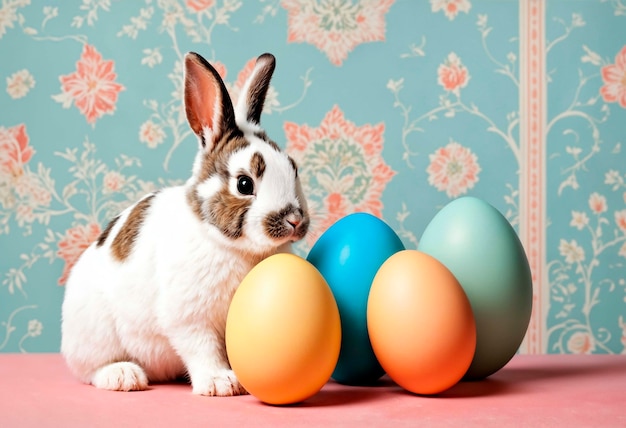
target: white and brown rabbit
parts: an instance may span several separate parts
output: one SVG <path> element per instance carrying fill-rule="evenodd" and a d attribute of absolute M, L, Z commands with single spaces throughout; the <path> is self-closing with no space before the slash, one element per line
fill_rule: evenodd
<path fill-rule="evenodd" d="M 187 119 L 200 142 L 191 177 L 183 186 L 167 188 L 146 196 L 111 221 L 97 240 L 83 254 L 74 266 L 67 283 L 62 311 L 62 353 L 70 369 L 81 381 L 109 390 L 144 390 L 150 381 L 165 381 L 188 375 L 194 394 L 224 396 L 246 393 L 228 364 L 224 340 L 226 316 L 232 296 L 240 282 L 253 266 L 269 255 L 289 250 L 290 243 L 304 237 L 308 229 L 309 219 L 295 164 L 260 128 L 260 118 L 275 62 L 271 54 L 261 54 L 234 107 L 223 82 L 214 68 L 198 54 L 188 53 L 185 58 L 185 85 L 184 96 Z"/>

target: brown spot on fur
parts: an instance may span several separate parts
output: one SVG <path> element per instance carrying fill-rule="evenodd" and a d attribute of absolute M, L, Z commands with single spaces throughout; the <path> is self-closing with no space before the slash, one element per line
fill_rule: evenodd
<path fill-rule="evenodd" d="M 245 216 L 248 211 L 252 200 L 239 198 L 230 194 L 226 187 L 219 192 L 210 200 L 208 214 L 210 223 L 214 225 L 226 236 L 232 239 L 237 239 L 243 235 L 243 231 Z"/>
<path fill-rule="evenodd" d="M 192 210 L 199 220 L 204 221 L 205 217 L 202 211 L 202 205 L 197 194 L 196 186 L 192 187 L 187 190 L 186 199 Z"/>
<path fill-rule="evenodd" d="M 197 196 L 197 186 L 210 178 L 215 176 L 220 177 L 226 187 L 230 176 L 228 168 L 228 162 L 232 154 L 249 146 L 250 143 L 244 138 L 243 134 L 240 130 L 236 129 L 221 137 L 216 143 L 213 150 L 205 152 L 201 168 L 198 174 L 196 184 L 187 190 L 186 199 L 195 215 L 202 221 L 211 221 L 205 213 L 206 209 L 203 206 L 203 201 Z"/>
<path fill-rule="evenodd" d="M 281 149 L 279 145 L 273 141 L 269 139 L 266 140 L 266 141 L 275 151 L 280 152 L 281 152 Z"/>
<path fill-rule="evenodd" d="M 272 140 L 271 140 L 267 134 L 264 130 L 259 130 L 254 133 L 256 137 L 264 141 L 273 149 L 278 152 L 282 151 L 279 145 Z"/>
<path fill-rule="evenodd" d="M 155 194 L 151 194 L 140 201 L 133 207 L 126 221 L 112 242 L 111 249 L 114 258 L 119 261 L 123 261 L 128 258 L 132 251 L 133 247 L 145 218 L 148 210 L 150 207 Z"/>
<path fill-rule="evenodd" d="M 265 141 L 269 141 L 269 137 L 265 131 L 261 129 L 261 130 L 256 131 L 254 134 L 256 137 Z"/>
<path fill-rule="evenodd" d="M 232 132 L 226 135 L 216 142 L 213 150 L 205 153 L 201 169 L 198 176 L 198 182 L 202 182 L 211 177 L 217 175 L 221 177 L 225 180 L 229 179 L 228 165 L 228 161 L 232 154 L 249 146 L 250 143 L 243 137 L 243 133 L 239 132 Z"/>
<path fill-rule="evenodd" d="M 230 194 L 226 186 L 212 198 L 208 201 L 203 202 L 198 196 L 195 187 L 188 190 L 187 196 L 187 200 L 193 212 L 200 221 L 206 221 L 219 229 L 222 234 L 232 239 L 236 239 L 242 236 L 245 219 L 252 200 L 239 198 Z"/>
<path fill-rule="evenodd" d="M 96 245 L 97 247 L 101 247 L 106 241 L 111 231 L 116 223 L 119 219 L 119 216 L 117 216 L 111 220 L 106 227 L 102 232 L 98 238 L 97 241 Z"/>
<path fill-rule="evenodd" d="M 254 175 L 257 179 L 261 179 L 265 171 L 266 167 L 266 163 L 262 155 L 258 152 L 253 154 L 251 161 L 250 170 Z"/>

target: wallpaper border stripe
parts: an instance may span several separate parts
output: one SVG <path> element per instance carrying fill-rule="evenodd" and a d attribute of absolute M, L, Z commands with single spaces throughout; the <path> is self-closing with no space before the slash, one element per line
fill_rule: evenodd
<path fill-rule="evenodd" d="M 520 1 L 520 93 L 519 97 L 520 107 L 520 156 L 519 228 L 520 236 L 527 253 L 532 273 L 533 287 L 533 309 L 528 330 L 519 352 L 531 354 L 541 354 L 546 347 L 542 328 L 545 324 L 548 304 L 545 300 L 549 293 L 543 293 L 544 286 L 547 290 L 546 259 L 546 157 L 545 159 L 547 115 L 545 60 L 546 56 L 545 35 L 545 5 L 543 0 Z"/>

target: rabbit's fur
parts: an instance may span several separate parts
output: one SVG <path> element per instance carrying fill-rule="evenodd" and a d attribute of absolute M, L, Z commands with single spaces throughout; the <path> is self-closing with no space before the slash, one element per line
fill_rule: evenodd
<path fill-rule="evenodd" d="M 246 393 L 229 366 L 224 343 L 225 321 L 230 301 L 239 283 L 254 265 L 269 255 L 288 250 L 291 242 L 304 238 L 308 228 L 309 219 L 295 164 L 260 128 L 260 117 L 275 62 L 271 54 L 260 55 L 234 109 L 223 82 L 213 67 L 199 55 L 190 52 L 185 58 L 185 106 L 188 122 L 198 138 L 199 146 L 191 178 L 182 186 L 167 188 L 146 196 L 110 222 L 101 235 L 83 254 L 74 266 L 67 282 L 62 312 L 62 352 L 70 369 L 81 381 L 109 390 L 144 390 L 150 381 L 164 381 L 187 375 L 196 394 L 225 396 Z"/>

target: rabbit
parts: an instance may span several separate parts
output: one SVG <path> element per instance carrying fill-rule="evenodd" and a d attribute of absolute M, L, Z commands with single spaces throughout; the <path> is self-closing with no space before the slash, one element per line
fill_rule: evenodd
<path fill-rule="evenodd" d="M 184 57 L 184 104 L 188 123 L 198 139 L 199 148 L 193 164 L 191 177 L 181 186 L 166 188 L 146 196 L 113 219 L 76 262 L 68 278 L 62 309 L 62 329 L 61 352 L 71 372 L 81 381 L 101 389 L 127 391 L 147 389 L 150 382 L 161 382 L 188 376 L 194 395 L 229 396 L 247 393 L 229 366 L 225 346 L 225 324 L 230 301 L 242 279 L 261 260 L 276 253 L 290 251 L 290 244 L 306 236 L 310 221 L 295 162 L 260 127 L 260 116 L 275 64 L 275 57 L 267 53 L 259 57 L 234 106 L 218 72 L 201 55 L 191 52 Z"/>

